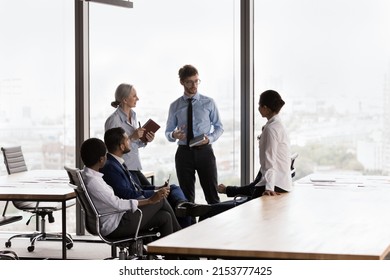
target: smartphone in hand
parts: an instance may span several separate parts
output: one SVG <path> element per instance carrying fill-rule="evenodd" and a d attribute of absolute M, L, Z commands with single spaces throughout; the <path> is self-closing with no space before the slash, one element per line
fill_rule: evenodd
<path fill-rule="evenodd" d="M 169 174 L 167 181 L 166 179 L 166 184 L 169 185 L 169 181 L 170 181 L 171 174 Z"/>

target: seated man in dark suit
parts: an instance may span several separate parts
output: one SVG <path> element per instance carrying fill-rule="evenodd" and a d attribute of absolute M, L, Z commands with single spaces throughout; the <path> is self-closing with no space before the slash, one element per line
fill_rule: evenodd
<path fill-rule="evenodd" d="M 115 194 L 122 199 L 142 199 L 151 197 L 157 189 L 166 189 L 169 191 L 168 200 L 173 209 L 177 210 L 176 215 L 181 226 L 184 227 L 191 225 L 191 216 L 199 216 L 204 214 L 209 211 L 210 205 L 199 205 L 189 202 L 184 195 L 180 187 L 175 185 L 168 186 L 168 184 L 158 187 L 149 185 L 147 186 L 141 186 L 137 176 L 132 175 L 123 164 L 124 162 L 122 156 L 130 151 L 130 141 L 131 141 L 125 131 L 121 127 L 117 127 L 108 130 L 105 132 L 104 139 L 108 152 L 107 157 L 107 161 L 101 171 L 104 175 L 103 178 L 109 185 L 113 187 Z M 184 217 L 177 217 L 179 216 L 186 216 Z"/>

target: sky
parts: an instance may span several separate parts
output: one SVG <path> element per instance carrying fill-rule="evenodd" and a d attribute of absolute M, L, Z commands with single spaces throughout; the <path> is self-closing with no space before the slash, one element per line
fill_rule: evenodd
<path fill-rule="evenodd" d="M 363 0 L 359 1 L 343 0 L 320 1 L 302 0 L 255 0 L 255 77 L 260 88 L 280 79 L 292 96 L 322 96 L 327 95 L 361 97 L 380 93 L 384 77 L 390 66 L 390 18 L 390 2 L 385 0 Z M 218 75 L 222 69 L 231 68 L 238 58 L 228 58 L 238 51 L 232 47 L 234 39 L 237 43 L 240 35 L 231 31 L 238 25 L 238 1 L 194 1 L 170 0 L 166 1 L 134 1 L 134 9 L 123 9 L 91 2 L 91 52 L 93 57 L 92 66 L 104 67 L 120 79 L 134 79 L 134 84 L 149 84 L 148 70 L 155 64 L 162 65 L 166 73 L 152 73 L 155 81 L 173 89 L 177 81 L 169 78 L 176 75 L 178 65 L 193 61 L 197 62 L 204 79 L 209 76 L 221 80 L 232 79 L 232 76 Z M 14 73 L 24 73 L 28 77 L 26 91 L 30 87 L 44 94 L 48 91 L 55 93 L 61 82 L 52 78 L 42 83 L 42 77 L 34 78 L 29 74 L 36 72 L 35 67 L 42 67 L 59 76 L 74 66 L 73 61 L 57 61 L 64 54 L 73 55 L 73 26 L 61 15 L 73 15 L 73 10 L 61 1 L 36 0 L 21 3 L 13 1 L 0 1 L 1 38 L 0 53 L 1 64 L 8 67 L 0 67 L 0 79 L 15 77 Z M 96 86 L 112 92 L 112 84 L 103 85 L 103 70 L 95 78 Z M 39 12 L 37 3 L 43 3 L 58 13 L 45 13 L 43 17 L 36 16 Z M 149 55 L 143 56 L 130 55 L 141 51 Z M 63 41 L 63 47 L 51 47 Z M 11 13 L 9 9 L 17 11 L 18 17 Z M 139 68 L 131 73 L 132 66 Z M 217 19 L 213 13 L 219 11 Z M 45 49 L 43 58 L 41 48 Z M 147 68 L 141 70 L 142 64 Z M 40 40 L 35 39 L 40 34 Z"/>

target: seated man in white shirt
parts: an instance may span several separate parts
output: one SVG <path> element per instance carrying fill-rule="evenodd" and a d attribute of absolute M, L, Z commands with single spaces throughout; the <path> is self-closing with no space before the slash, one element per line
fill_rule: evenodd
<path fill-rule="evenodd" d="M 158 228 L 163 237 L 181 229 L 171 208 L 166 199 L 169 193 L 169 189 L 164 188 L 156 191 L 154 195 L 146 199 L 137 200 L 133 199 L 121 199 L 115 195 L 113 189 L 102 178 L 103 174 L 98 171 L 103 167 L 106 161 L 106 146 L 102 140 L 95 138 L 90 138 L 81 144 L 81 158 L 85 165 L 82 174 L 87 190 L 99 213 L 105 213 L 120 210 L 127 210 L 124 213 L 107 216 L 101 218 L 101 231 L 103 235 L 109 238 L 115 238 L 131 236 L 136 232 L 137 224 L 137 220 L 134 213 L 137 208 L 141 209 L 143 214 L 140 230 L 146 230 L 152 228 Z"/>

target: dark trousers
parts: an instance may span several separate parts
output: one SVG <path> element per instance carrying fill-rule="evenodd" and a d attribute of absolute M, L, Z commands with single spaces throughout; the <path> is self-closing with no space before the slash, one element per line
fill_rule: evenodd
<path fill-rule="evenodd" d="M 207 203 L 210 204 L 218 203 L 220 200 L 216 188 L 217 188 L 218 180 L 216 161 L 213 150 L 211 145 L 205 145 L 198 147 L 190 148 L 187 146 L 179 145 L 175 157 L 176 171 L 179 183 L 185 195 L 190 202 L 195 202 L 195 172 L 197 172 Z"/>
<path fill-rule="evenodd" d="M 210 211 L 206 214 L 202 216 L 199 217 L 199 221 L 201 221 L 213 216 L 214 216 L 230 209 L 233 208 L 239 204 L 236 203 L 232 200 L 227 200 L 229 201 L 219 202 L 221 203 L 212 204 L 211 207 Z"/>
<path fill-rule="evenodd" d="M 170 192 L 168 197 L 168 201 L 173 209 L 175 209 L 178 204 L 179 203 L 188 201 L 188 200 L 185 196 L 182 190 L 179 186 L 173 184 L 171 185 L 170 186 Z M 149 190 L 154 189 L 155 186 L 152 186 L 148 181 L 144 175 L 139 171 L 129 171 L 132 177 L 136 182 L 138 184 L 144 189 L 148 189 Z M 192 220 L 191 217 L 178 217 L 177 219 L 181 227 L 184 228 L 192 224 Z M 143 184 L 142 177 L 146 180 L 149 184 Z M 147 198 L 151 196 L 151 195 L 147 197 L 145 198 Z"/>
<path fill-rule="evenodd" d="M 171 207 L 165 198 L 158 203 L 150 205 L 143 206 L 139 207 L 143 215 L 140 230 L 145 231 L 152 228 L 158 228 L 162 236 L 166 236 L 181 229 L 179 224 Z M 123 215 L 121 220 L 118 226 L 112 233 L 107 236 L 109 238 L 118 238 L 129 237 L 135 234 L 139 218 L 139 212 L 134 212 L 128 211 Z"/>
<path fill-rule="evenodd" d="M 253 186 L 249 185 L 251 186 L 231 187 L 227 187 L 226 189 L 226 193 L 229 197 L 233 197 L 239 195 L 244 195 L 250 197 L 250 199 L 256 198 L 262 196 L 263 192 L 266 190 L 265 186 Z M 286 192 L 286 191 L 276 186 L 275 187 L 275 191 L 278 192 L 282 193 Z"/>
<path fill-rule="evenodd" d="M 179 186 L 173 184 L 171 185 L 170 186 L 170 192 L 167 199 L 172 208 L 175 209 L 179 203 L 188 201 L 188 200 L 185 196 L 182 190 Z M 189 226 L 193 223 L 191 217 L 187 216 L 188 217 L 177 217 L 177 219 L 181 227 L 184 228 Z"/>
<path fill-rule="evenodd" d="M 207 218 L 214 216 L 232 208 L 248 201 L 252 199 L 257 198 L 261 196 L 265 190 L 265 186 L 242 186 L 240 187 L 228 187 L 227 192 L 230 194 L 227 196 L 237 196 L 242 195 L 247 196 L 247 198 L 237 199 L 236 201 L 230 200 L 215 204 L 211 205 L 211 209 L 206 215 L 199 217 L 199 222 Z M 286 192 L 286 191 L 276 186 L 274 191 L 282 193 Z"/>

